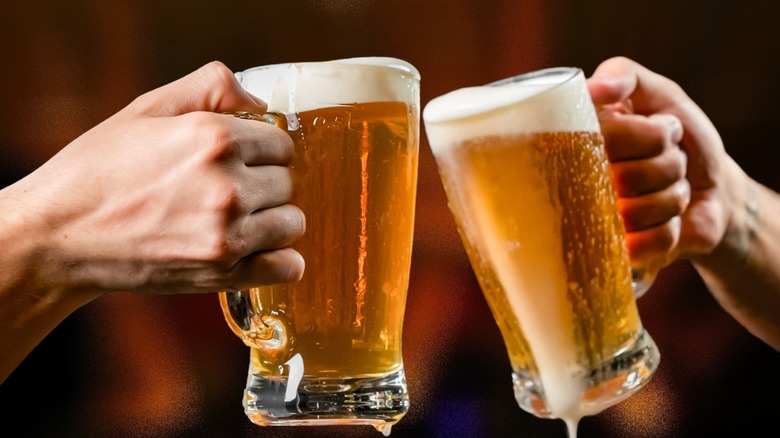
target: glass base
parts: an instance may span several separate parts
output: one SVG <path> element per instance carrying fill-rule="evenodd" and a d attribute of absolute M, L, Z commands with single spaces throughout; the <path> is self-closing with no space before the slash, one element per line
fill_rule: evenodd
<path fill-rule="evenodd" d="M 305 375 L 295 389 L 288 389 L 288 378 L 270 378 L 249 372 L 243 405 L 247 416 L 254 423 L 262 426 L 339 425 L 370 425 L 385 435 L 389 435 L 391 426 L 399 421 L 409 409 L 409 402 L 404 369 L 378 377 L 358 378 L 322 379 L 311 380 Z"/>
<path fill-rule="evenodd" d="M 581 411 L 583 415 L 593 415 L 626 399 L 638 391 L 652 378 L 660 362 L 660 354 L 656 345 L 648 333 L 643 332 L 634 344 L 589 373 L 583 385 L 585 389 L 581 398 Z M 512 375 L 515 397 L 520 407 L 524 410 L 540 418 L 554 418 L 545 400 L 544 389 L 538 377 L 525 372 L 514 371 Z"/>

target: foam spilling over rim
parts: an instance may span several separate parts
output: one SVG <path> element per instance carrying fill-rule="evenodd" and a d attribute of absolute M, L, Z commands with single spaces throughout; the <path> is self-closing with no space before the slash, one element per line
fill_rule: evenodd
<path fill-rule="evenodd" d="M 587 89 L 583 72 L 579 68 L 559 67 L 528 73 L 485 85 L 458 89 L 433 99 L 424 107 L 423 116 L 427 136 L 434 152 L 442 148 L 471 139 L 480 137 L 514 135 L 537 132 L 583 131 L 598 132 L 599 126 L 595 109 Z"/>
<path fill-rule="evenodd" d="M 251 93 L 268 103 L 268 112 L 294 113 L 318 108 L 344 105 L 363 102 L 399 101 L 417 105 L 419 101 L 419 87 L 420 75 L 417 69 L 405 60 L 389 57 L 359 57 L 326 61 L 277 64 L 252 68 L 235 74 L 241 85 Z"/>

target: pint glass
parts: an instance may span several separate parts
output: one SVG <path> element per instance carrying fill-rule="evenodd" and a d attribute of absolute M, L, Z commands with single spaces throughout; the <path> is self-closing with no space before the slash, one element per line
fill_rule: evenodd
<path fill-rule="evenodd" d="M 264 66 L 235 74 L 244 88 L 268 103 L 268 116 L 278 121 L 294 140 L 295 150 L 291 165 L 295 178 L 294 204 L 301 208 L 307 217 L 307 231 L 294 246 L 306 260 L 305 272 L 300 282 L 257 287 L 242 291 L 220 293 L 220 303 L 229 327 L 250 347 L 250 363 L 243 403 L 248 419 L 259 425 L 369 424 L 385 434 L 407 412 L 409 403 L 402 357 L 402 332 L 411 261 L 419 151 L 419 74 L 413 66 L 399 59 L 376 57 Z"/>
<path fill-rule="evenodd" d="M 580 417 L 596 413 L 623 400 L 644 386 L 656 371 L 660 356 L 652 339 L 642 327 L 636 304 L 623 224 L 616 205 L 617 199 L 595 109 L 588 93 L 582 71 L 575 68 L 555 68 L 521 75 L 483 86 L 457 90 L 432 100 L 423 111 L 425 128 L 458 230 L 482 289 L 504 339 L 512 367 L 515 396 L 521 408 L 539 417 L 565 419 L 573 436 Z"/>

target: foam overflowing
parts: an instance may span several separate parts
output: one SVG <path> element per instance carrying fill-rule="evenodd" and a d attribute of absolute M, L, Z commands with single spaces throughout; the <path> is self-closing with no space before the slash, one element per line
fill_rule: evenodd
<path fill-rule="evenodd" d="M 567 292 L 570 287 L 562 234 L 563 213 L 560 203 L 549 200 L 555 191 L 548 180 L 547 169 L 542 169 L 526 154 L 494 154 L 499 148 L 521 150 L 531 142 L 510 138 L 526 134 L 560 132 L 599 132 L 600 128 L 593 103 L 587 90 L 583 71 L 575 68 L 555 68 L 516 77 L 482 86 L 459 89 L 431 100 L 423 111 L 426 133 L 440 170 L 451 207 L 461 222 L 467 242 L 475 248 L 484 264 L 492 270 L 509 306 L 531 351 L 547 408 L 551 416 L 565 420 L 572 438 L 576 435 L 577 422 L 586 412 L 582 402 L 589 370 L 580 364 L 580 351 L 573 336 L 574 324 L 572 315 L 562 309 L 568 309 Z M 520 217 L 508 220 L 514 202 L 528 207 L 513 212 Z M 473 141 L 487 137 L 509 137 L 488 141 Z M 469 160 L 480 153 L 479 160 Z"/>
<path fill-rule="evenodd" d="M 534 73 L 481 86 L 461 88 L 433 99 L 426 106 L 423 112 L 426 133 L 434 153 L 457 143 L 480 137 L 514 135 L 533 132 L 598 131 L 599 126 L 592 100 L 584 84 L 585 78 L 581 70 L 573 68 L 555 68 L 541 71 L 548 74 L 542 75 Z"/>
<path fill-rule="evenodd" d="M 280 64 L 258 67 L 236 73 L 236 77 L 246 90 L 268 103 L 268 111 L 286 113 L 300 112 L 318 108 L 363 102 L 399 101 L 416 104 L 409 99 L 419 99 L 419 93 L 409 93 L 409 88 L 415 87 L 420 78 L 419 72 L 408 62 L 396 58 L 382 57 L 362 57 L 329 61 Z"/>

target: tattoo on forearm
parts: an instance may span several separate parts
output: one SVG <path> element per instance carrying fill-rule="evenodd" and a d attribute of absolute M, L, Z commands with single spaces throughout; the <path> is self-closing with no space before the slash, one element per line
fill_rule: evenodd
<path fill-rule="evenodd" d="M 759 205 L 758 196 L 754 186 L 748 185 L 745 195 L 745 227 L 743 232 L 740 237 L 739 241 L 738 254 L 742 262 L 746 261 L 751 246 L 756 239 L 760 228 Z"/>

